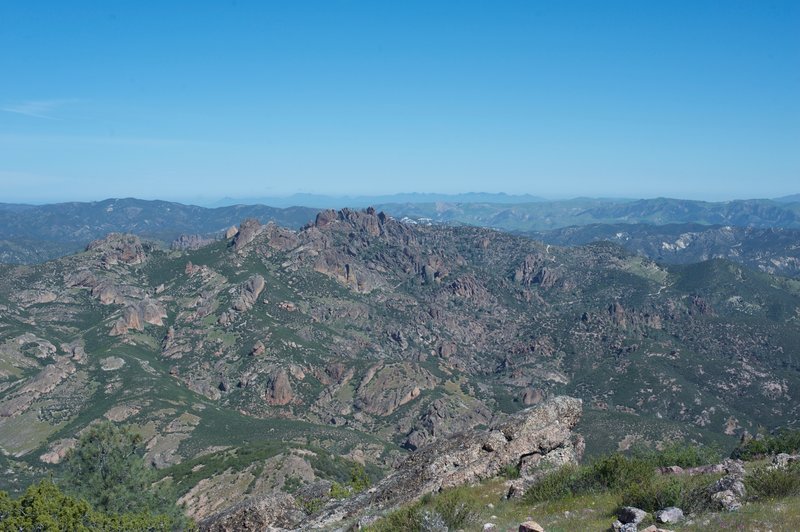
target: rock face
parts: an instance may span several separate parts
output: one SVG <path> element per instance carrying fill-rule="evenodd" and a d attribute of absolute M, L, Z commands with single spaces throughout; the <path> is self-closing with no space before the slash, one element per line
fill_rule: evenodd
<path fill-rule="evenodd" d="M 248 310 L 252 307 L 263 290 L 265 286 L 265 281 L 263 277 L 257 274 L 250 278 L 242 287 L 237 298 L 233 301 L 232 308 L 238 312 L 244 312 Z"/>
<path fill-rule="evenodd" d="M 291 496 L 282 494 L 259 499 L 251 499 L 225 512 L 210 517 L 200 523 L 200 529 L 208 531 L 261 530 L 277 527 L 292 529 L 331 528 L 342 521 L 352 519 L 366 512 L 378 512 L 405 504 L 442 489 L 466 484 L 497 476 L 503 467 L 536 456 L 544 459 L 553 454 L 559 454 L 560 464 L 577 461 L 578 457 L 573 445 L 574 434 L 570 431 L 580 419 L 582 406 L 579 399 L 559 395 L 539 405 L 510 416 L 507 420 L 489 429 L 462 433 L 445 440 L 439 440 L 413 453 L 399 465 L 397 470 L 367 491 L 344 500 L 332 501 L 320 512 L 312 516 L 304 516 Z"/>
<path fill-rule="evenodd" d="M 0 417 L 13 417 L 28 409 L 37 398 L 52 391 L 63 381 L 75 372 L 76 368 L 72 361 L 66 357 L 58 357 L 55 363 L 47 365 L 37 374 L 28 380 L 28 382 L 17 391 L 4 398 L 0 402 Z"/>
<path fill-rule="evenodd" d="M 295 529 L 305 515 L 297 505 L 294 497 L 286 493 L 277 492 L 266 497 L 244 501 L 222 513 L 214 515 L 200 522 L 198 527 L 205 532 L 231 532 L 245 530 L 252 530 Z"/>
<path fill-rule="evenodd" d="M 111 233 L 104 238 L 91 242 L 85 250 L 92 251 L 98 250 L 102 252 L 102 263 L 108 266 L 119 263 L 122 263 L 134 265 L 143 263 L 145 259 L 145 250 L 140 239 L 136 236 L 127 234 Z"/>
<path fill-rule="evenodd" d="M 112 336 L 118 336 L 124 334 L 130 329 L 142 331 L 145 323 L 158 326 L 163 325 L 163 319 L 168 316 L 161 302 L 147 298 L 141 301 L 130 303 L 123 311 L 123 316 L 116 321 L 109 334 Z"/>
<path fill-rule="evenodd" d="M 410 432 L 404 443 L 404 447 L 415 450 L 437 438 L 441 438 L 469 430 L 480 424 L 488 425 L 492 418 L 491 410 L 478 401 L 469 402 L 461 399 L 445 398 L 439 398 L 432 402 Z"/>
<path fill-rule="evenodd" d="M 274 406 L 280 406 L 289 404 L 294 397 L 287 372 L 281 368 L 273 373 L 271 377 L 267 388 L 266 399 L 267 403 Z"/>
<path fill-rule="evenodd" d="M 184 235 L 179 235 L 179 237 L 171 242 L 170 248 L 174 250 L 195 250 L 214 242 L 214 239 L 205 237 L 197 234 L 189 235 Z"/>
<path fill-rule="evenodd" d="M 263 230 L 263 227 L 259 221 L 255 219 L 248 219 L 243 221 L 234 237 L 233 244 L 234 251 L 239 251 L 255 239 L 258 234 Z"/>
<path fill-rule="evenodd" d="M 435 377 L 424 369 L 407 364 L 399 364 L 379 368 L 374 368 L 368 371 L 356 393 L 355 406 L 362 411 L 379 416 L 388 416 L 401 406 L 419 397 L 421 390 L 433 388 L 436 383 Z"/>
<path fill-rule="evenodd" d="M 726 475 L 720 479 L 710 488 L 711 498 L 718 505 L 719 509 L 726 511 L 736 511 L 740 509 L 746 493 L 744 482 L 745 471 L 741 460 L 724 460 L 723 465 Z"/>

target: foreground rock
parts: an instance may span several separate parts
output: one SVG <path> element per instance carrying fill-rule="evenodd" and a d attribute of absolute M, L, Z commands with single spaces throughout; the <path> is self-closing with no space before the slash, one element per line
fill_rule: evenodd
<path fill-rule="evenodd" d="M 720 510 L 729 511 L 738 511 L 742 506 L 746 493 L 744 482 L 745 471 L 741 460 L 724 460 L 723 465 L 726 475 L 717 481 L 710 489 L 711 499 L 716 503 Z"/>
<path fill-rule="evenodd" d="M 425 494 L 438 492 L 443 489 L 472 483 L 497 476 L 506 465 L 520 465 L 523 461 L 553 464 L 557 455 L 559 464 L 577 461 L 579 455 L 571 429 L 578 423 L 581 415 L 581 400 L 559 395 L 537 406 L 518 413 L 489 429 L 458 434 L 448 439 L 434 442 L 413 453 L 399 466 L 398 470 L 367 491 L 341 501 L 332 501 L 319 513 L 298 519 L 299 503 L 289 504 L 282 494 L 281 500 L 263 499 L 252 499 L 200 523 L 201 530 L 220 531 L 273 527 L 292 529 L 327 528 L 343 521 L 354 519 L 365 514 L 379 514 L 420 499 Z"/>
<path fill-rule="evenodd" d="M 675 507 L 668 507 L 663 509 L 656 512 L 655 517 L 657 522 L 666 524 L 677 523 L 684 519 L 684 514 L 681 508 Z"/>
<path fill-rule="evenodd" d="M 538 523 L 534 521 L 527 521 L 519 525 L 518 532 L 544 532 L 544 528 Z"/>

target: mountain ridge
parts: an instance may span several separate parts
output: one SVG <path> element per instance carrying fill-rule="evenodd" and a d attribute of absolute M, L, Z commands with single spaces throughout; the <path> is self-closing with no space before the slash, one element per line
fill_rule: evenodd
<path fill-rule="evenodd" d="M 14 488 L 51 469 L 85 426 L 99 418 L 134 424 L 146 432 L 147 461 L 172 479 L 199 519 L 216 509 L 199 504 L 227 489 L 223 504 L 235 504 L 248 490 L 278 490 L 294 475 L 303 486 L 328 478 L 321 464 L 332 456 L 357 458 L 376 472 L 390 470 L 408 451 L 462 431 L 490 424 L 556 395 L 567 394 L 583 399 L 585 413 L 578 428 L 592 453 L 675 440 L 732 445 L 743 429 L 786 424 L 797 417 L 797 405 L 788 400 L 800 385 L 797 353 L 800 287 L 795 283 L 718 259 L 688 266 L 662 266 L 605 241 L 567 249 L 484 228 L 416 225 L 398 220 L 372 209 L 361 210 L 322 211 L 299 231 L 247 220 L 226 238 L 192 249 L 161 250 L 132 235 L 111 235 L 90 244 L 84 252 L 39 265 L 1 266 L 0 363 L 0 432 L 3 468 L 15 471 L 3 487 Z M 256 483 L 258 469 L 279 464 L 282 476 Z"/>

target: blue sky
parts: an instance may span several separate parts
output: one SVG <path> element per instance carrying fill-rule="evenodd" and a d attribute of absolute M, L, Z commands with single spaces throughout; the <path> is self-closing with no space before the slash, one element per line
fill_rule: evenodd
<path fill-rule="evenodd" d="M 130 196 L 188 201 L 310 192 L 326 194 L 489 191 L 563 197 L 581 195 L 641 197 L 664 196 L 712 199 L 779 196 L 800 190 L 800 1 L 603 1 L 579 2 L 497 1 L 414 1 L 150 2 L 10 0 L 0 3 L 0 201 L 55 201 Z"/>

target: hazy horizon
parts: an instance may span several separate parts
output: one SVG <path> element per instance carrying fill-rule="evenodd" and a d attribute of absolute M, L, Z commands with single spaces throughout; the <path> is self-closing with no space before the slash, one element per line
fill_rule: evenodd
<path fill-rule="evenodd" d="M 375 195 L 347 194 L 337 195 L 306 193 L 297 193 L 281 195 L 244 197 L 210 197 L 180 198 L 125 196 L 94 197 L 85 199 L 68 199 L 57 201 L 9 201 L 0 196 L 0 203 L 38 206 L 67 203 L 100 203 L 108 201 L 133 200 L 152 201 L 161 201 L 210 208 L 239 205 L 254 205 L 259 204 L 283 208 L 291 206 L 317 208 L 313 201 L 303 204 L 302 199 L 322 201 L 326 200 L 339 201 L 358 200 L 359 204 L 350 205 L 346 203 L 337 204 L 336 208 L 345 207 L 361 208 L 366 200 L 388 200 L 394 197 L 418 196 L 423 198 L 404 200 L 398 202 L 424 202 L 424 197 L 439 196 L 456 200 L 470 196 L 496 196 L 504 201 L 479 200 L 488 203 L 506 203 L 510 205 L 517 204 L 543 202 L 563 202 L 583 200 L 630 202 L 644 200 L 654 200 L 659 199 L 713 203 L 725 203 L 738 201 L 759 200 L 775 201 L 796 196 L 800 197 L 800 193 L 789 194 L 775 197 L 740 197 L 723 200 L 713 200 L 675 196 L 626 197 L 622 196 L 555 196 L 547 197 L 530 194 L 510 194 L 503 192 L 498 193 L 473 191 L 449 193 L 409 191 Z M 463 203 L 470 203 L 470 199 L 464 199 Z M 300 200 L 293 204 L 294 199 Z M 393 201 L 380 201 L 388 203 Z"/>

